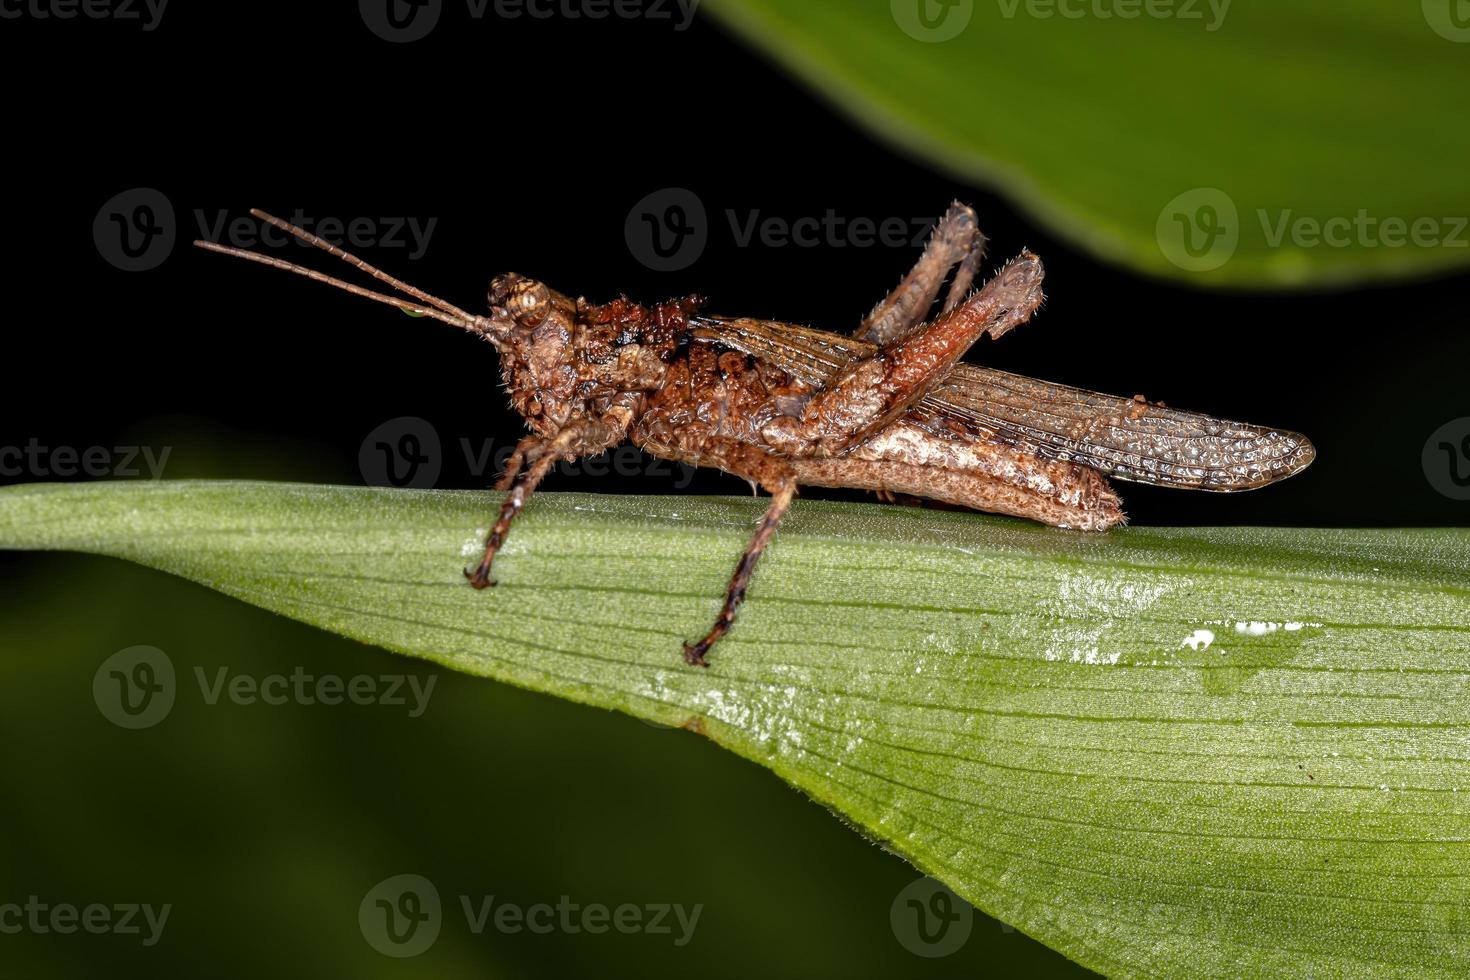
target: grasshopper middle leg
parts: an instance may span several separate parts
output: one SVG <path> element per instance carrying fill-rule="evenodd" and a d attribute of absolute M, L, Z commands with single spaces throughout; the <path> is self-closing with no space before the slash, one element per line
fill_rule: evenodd
<path fill-rule="evenodd" d="M 694 666 L 707 666 L 706 654 L 733 626 L 739 608 L 743 601 L 755 568 L 762 554 L 772 539 L 796 492 L 796 483 L 789 479 L 774 486 L 772 500 L 739 561 L 728 585 L 725 600 L 713 626 L 698 643 L 685 643 L 683 649 L 685 662 Z"/>
<path fill-rule="evenodd" d="M 684 659 L 689 665 L 707 667 L 706 656 L 713 646 L 731 630 L 761 556 L 773 538 L 797 491 L 795 472 L 790 462 L 749 444 L 720 438 L 703 441 L 696 449 L 682 451 L 671 445 L 637 438 L 635 433 L 635 440 L 658 455 L 706 466 L 717 467 L 759 486 L 771 493 L 771 502 L 741 556 L 727 587 L 724 601 L 713 625 L 698 642 L 683 644 Z"/>

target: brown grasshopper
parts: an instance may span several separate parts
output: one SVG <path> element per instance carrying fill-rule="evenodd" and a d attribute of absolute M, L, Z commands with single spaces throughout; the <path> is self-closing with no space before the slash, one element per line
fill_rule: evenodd
<path fill-rule="evenodd" d="M 972 209 L 956 203 L 940 221 L 918 264 L 849 336 L 771 321 L 701 315 L 704 300 L 694 295 L 648 307 L 621 298 L 602 305 L 571 298 L 516 273 L 496 276 L 488 287 L 489 316 L 475 315 L 408 285 L 298 227 L 256 210 L 253 215 L 352 264 L 413 300 L 379 293 L 276 258 L 200 240 L 197 246 L 279 268 L 478 334 L 496 347 L 512 405 L 533 430 L 517 446 L 496 488 L 507 492 L 478 564 L 464 573 L 476 589 L 492 586 L 491 563 L 532 492 L 559 461 L 602 453 L 628 439 L 656 457 L 725 470 L 767 490 L 773 498 L 736 567 L 714 625 L 700 641 L 683 645 L 685 662 L 704 667 L 711 647 L 731 629 L 755 567 L 800 485 L 859 488 L 925 498 L 1086 531 L 1104 531 L 1126 519 L 1106 476 L 1171 487 L 1224 491 L 1256 488 L 1299 473 L 1314 459 L 1314 446 L 1300 434 L 1226 421 L 1145 401 L 1100 394 L 958 362 L 982 335 L 997 339 L 1029 318 L 1042 302 L 1042 263 L 1027 250 L 972 293 L 985 244 Z M 927 317 L 953 270 L 938 317 Z"/>

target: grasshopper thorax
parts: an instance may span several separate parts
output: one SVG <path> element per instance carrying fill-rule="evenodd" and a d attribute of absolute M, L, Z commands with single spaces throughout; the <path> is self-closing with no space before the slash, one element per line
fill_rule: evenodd
<path fill-rule="evenodd" d="M 648 307 L 621 298 L 605 304 L 592 304 L 583 299 L 574 300 L 536 280 L 510 272 L 493 278 L 487 295 L 494 320 L 510 324 L 504 335 L 490 338 L 500 350 L 502 371 L 514 407 L 537 432 L 552 433 L 574 418 L 606 413 L 613 405 L 639 412 L 643 394 L 657 389 L 662 382 L 669 362 L 682 348 L 688 335 L 688 320 L 704 303 L 700 297 L 692 296 Z"/>

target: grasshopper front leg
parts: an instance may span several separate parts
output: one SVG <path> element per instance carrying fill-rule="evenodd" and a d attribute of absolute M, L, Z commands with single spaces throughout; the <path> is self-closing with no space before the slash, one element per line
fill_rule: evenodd
<path fill-rule="evenodd" d="M 512 523 L 536 488 L 559 461 L 597 454 L 622 442 L 626 436 L 632 415 L 628 413 L 595 419 L 577 419 L 569 423 L 552 436 L 529 435 L 519 443 L 497 488 L 508 491 L 496 520 L 487 536 L 483 557 L 476 567 L 463 571 L 473 588 L 484 589 L 495 584 L 490 573 L 495 556 L 504 543 Z"/>

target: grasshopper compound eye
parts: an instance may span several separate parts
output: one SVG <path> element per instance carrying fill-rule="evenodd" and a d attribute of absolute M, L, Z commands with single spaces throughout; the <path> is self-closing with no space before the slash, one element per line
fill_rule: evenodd
<path fill-rule="evenodd" d="M 549 312 L 552 300 L 550 290 L 541 282 L 512 273 L 496 277 L 492 282 L 487 295 L 492 309 L 503 309 L 520 325 L 534 327 L 543 321 Z"/>

